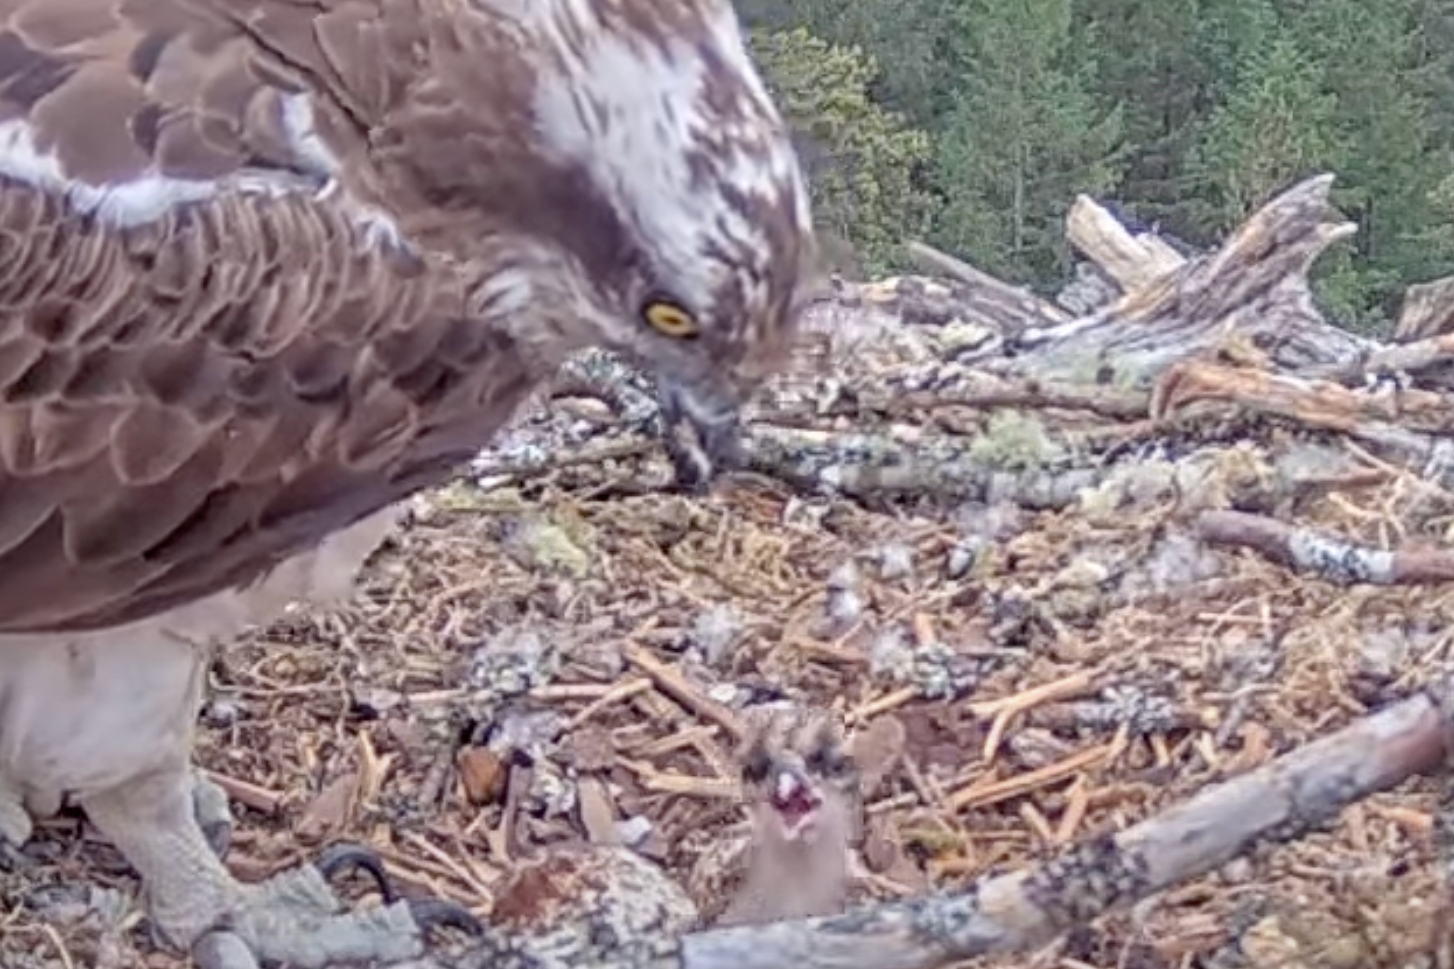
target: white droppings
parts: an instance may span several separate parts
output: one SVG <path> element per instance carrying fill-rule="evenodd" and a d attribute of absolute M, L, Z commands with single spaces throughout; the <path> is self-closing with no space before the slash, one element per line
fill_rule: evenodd
<path fill-rule="evenodd" d="M 637 848 L 646 842 L 653 830 L 653 825 L 650 819 L 641 815 L 634 815 L 628 818 L 616 822 L 617 835 L 623 845 L 632 848 Z"/>
<path fill-rule="evenodd" d="M 876 556 L 878 563 L 880 577 L 886 581 L 896 581 L 912 577 L 914 552 L 913 548 L 903 543 L 891 543 L 879 549 Z"/>
<path fill-rule="evenodd" d="M 698 650 L 706 664 L 714 668 L 721 668 L 730 660 L 733 648 L 739 640 L 743 629 L 743 623 L 736 610 L 728 604 L 717 604 L 697 615 L 689 633 L 692 646 Z"/>

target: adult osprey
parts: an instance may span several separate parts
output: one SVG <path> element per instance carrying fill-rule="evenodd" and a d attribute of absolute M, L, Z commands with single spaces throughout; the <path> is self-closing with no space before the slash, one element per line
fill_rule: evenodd
<path fill-rule="evenodd" d="M 418 950 L 422 907 L 342 913 L 314 868 L 252 886 L 234 881 L 209 849 L 194 815 L 188 758 L 208 653 L 295 599 L 340 595 L 389 525 L 395 504 L 471 457 L 568 353 L 587 344 L 613 347 L 652 368 L 711 450 L 727 439 L 736 399 L 780 359 L 813 252 L 806 194 L 786 131 L 746 54 L 729 0 L 0 0 L 0 837 L 23 842 L 33 816 L 73 797 L 139 871 L 161 936 L 185 948 L 219 925 L 237 933 L 261 959 L 309 967 L 337 957 L 391 958 Z"/>

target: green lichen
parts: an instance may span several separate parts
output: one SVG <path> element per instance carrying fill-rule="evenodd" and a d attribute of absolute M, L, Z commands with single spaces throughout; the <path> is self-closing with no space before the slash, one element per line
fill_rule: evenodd
<path fill-rule="evenodd" d="M 998 410 L 990 416 L 981 435 L 972 441 L 969 448 L 969 455 L 977 463 L 986 467 L 1010 470 L 1026 470 L 1045 466 L 1061 456 L 1062 450 L 1047 432 L 1043 422 L 1019 410 Z"/>

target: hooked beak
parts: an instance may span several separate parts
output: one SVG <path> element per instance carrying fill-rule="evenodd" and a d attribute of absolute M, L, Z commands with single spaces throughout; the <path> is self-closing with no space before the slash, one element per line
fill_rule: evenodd
<path fill-rule="evenodd" d="M 783 834 L 788 840 L 797 840 L 810 834 L 818 818 L 818 812 L 823 803 L 812 781 L 794 768 L 781 768 L 774 777 L 768 800 L 775 812 Z"/>
<path fill-rule="evenodd" d="M 676 471 L 678 484 L 692 491 L 704 491 L 718 472 L 738 465 L 742 459 L 740 435 L 740 402 L 735 394 L 702 380 L 687 381 L 659 373 L 656 379 L 666 448 Z"/>

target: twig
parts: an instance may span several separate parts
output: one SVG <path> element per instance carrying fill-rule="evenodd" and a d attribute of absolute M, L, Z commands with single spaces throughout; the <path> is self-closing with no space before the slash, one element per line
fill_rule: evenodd
<path fill-rule="evenodd" d="M 271 817 L 276 817 L 281 811 L 285 797 L 283 793 L 262 787 L 242 779 L 206 770 L 205 776 L 226 793 L 228 797 L 250 809 Z"/>
<path fill-rule="evenodd" d="M 1076 753 L 1058 762 L 1002 780 L 985 782 L 979 781 L 957 791 L 946 799 L 946 807 L 957 812 L 972 806 L 988 805 L 1026 794 L 1060 780 L 1071 777 L 1114 760 L 1126 748 L 1125 730 L 1114 739 L 1103 745 Z"/>
<path fill-rule="evenodd" d="M 1049 862 L 1024 871 L 981 879 L 964 892 L 864 906 L 839 916 L 691 933 L 681 938 L 635 940 L 628 952 L 564 951 L 559 947 L 527 956 L 519 945 L 487 941 L 463 957 L 412 964 L 411 969 L 564 969 L 566 965 L 608 969 L 822 969 L 934 969 L 977 956 L 1030 950 L 1069 930 L 1167 888 L 1209 872 L 1260 844 L 1284 843 L 1329 822 L 1348 804 L 1445 764 L 1449 722 L 1435 697 L 1420 693 L 1122 832 L 1085 839 Z"/>
<path fill-rule="evenodd" d="M 647 650 L 635 644 L 628 643 L 622 648 L 623 657 L 649 677 L 658 689 L 701 717 L 722 727 L 735 742 L 743 737 L 741 726 L 731 710 L 703 695 L 697 690 L 679 673 L 660 661 Z"/>
<path fill-rule="evenodd" d="M 1272 560 L 1291 568 L 1316 575 L 1328 581 L 1343 585 L 1363 583 L 1378 585 L 1426 585 L 1454 581 L 1454 553 L 1439 549 L 1405 549 L 1390 551 L 1356 545 L 1309 529 L 1290 525 L 1268 517 L 1233 511 L 1206 511 L 1198 517 L 1198 532 L 1203 539 L 1214 544 L 1250 547 Z"/>

